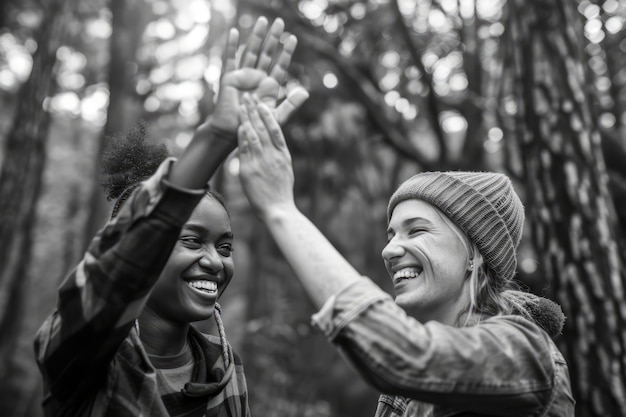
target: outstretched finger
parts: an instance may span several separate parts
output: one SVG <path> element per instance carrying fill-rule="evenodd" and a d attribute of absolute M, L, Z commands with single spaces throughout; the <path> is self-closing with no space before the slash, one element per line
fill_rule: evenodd
<path fill-rule="evenodd" d="M 294 112 L 309 98 L 309 94 L 301 85 L 288 90 L 286 99 L 277 106 L 274 111 L 274 115 L 277 121 L 282 126 Z"/>
<path fill-rule="evenodd" d="M 265 71 L 267 74 L 269 70 L 279 45 L 280 38 L 284 30 L 284 22 L 281 18 L 277 18 L 272 24 L 267 34 L 263 44 L 261 52 L 259 56 L 256 68 Z"/>
<path fill-rule="evenodd" d="M 251 124 L 247 108 L 245 104 L 245 100 L 247 99 L 248 93 L 244 93 L 244 94 L 242 98 L 242 103 L 239 107 L 239 112 L 240 124 L 241 126 L 245 125 L 249 125 Z"/>
<path fill-rule="evenodd" d="M 253 68 L 256 66 L 260 51 L 266 36 L 268 21 L 265 17 L 261 16 L 257 20 L 247 40 L 241 63 L 241 68 Z"/>
<path fill-rule="evenodd" d="M 248 116 L 253 129 L 258 137 L 260 141 L 262 146 L 268 145 L 271 141 L 270 137 L 265 124 L 259 113 L 259 108 L 260 104 L 262 104 L 259 98 L 255 96 L 246 95 L 244 99 L 244 104 L 246 107 Z"/>
<path fill-rule="evenodd" d="M 235 28 L 231 28 L 229 31 L 225 48 L 224 57 L 224 61 L 222 75 L 233 71 L 236 69 L 236 55 L 238 47 L 239 35 L 239 31 Z"/>
<path fill-rule="evenodd" d="M 278 122 L 272 113 L 269 107 L 259 101 L 258 106 L 258 112 L 261 119 L 272 143 L 277 149 L 287 149 L 285 138 L 283 134 L 282 130 Z"/>
<path fill-rule="evenodd" d="M 250 157 L 250 142 L 249 135 L 247 127 L 243 123 L 237 129 L 238 148 L 239 158 Z"/>
<path fill-rule="evenodd" d="M 243 106 L 240 106 L 240 110 L 241 126 L 245 130 L 243 130 L 245 137 L 243 138 L 249 150 L 251 146 L 260 145 L 260 140 L 259 136 L 256 131 L 252 121 L 250 117 L 249 112 L 248 106 L 244 104 Z M 244 96 L 244 102 L 247 100 Z"/>
<path fill-rule="evenodd" d="M 281 85 L 284 81 L 287 70 L 290 64 L 297 45 L 297 39 L 295 35 L 289 34 L 288 38 L 283 44 L 280 52 L 274 61 L 273 65 L 269 74 L 273 78 Z"/>

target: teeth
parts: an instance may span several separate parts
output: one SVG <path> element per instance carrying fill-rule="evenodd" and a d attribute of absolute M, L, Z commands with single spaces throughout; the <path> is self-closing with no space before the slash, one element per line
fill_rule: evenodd
<path fill-rule="evenodd" d="M 394 273 L 393 278 L 396 279 L 404 279 L 415 278 L 422 272 L 422 268 L 407 268 L 398 271 Z"/>
<path fill-rule="evenodd" d="M 217 291 L 217 285 L 215 282 L 202 280 L 197 280 L 195 281 L 190 281 L 189 280 L 188 285 L 194 288 L 209 292 L 213 292 Z"/>

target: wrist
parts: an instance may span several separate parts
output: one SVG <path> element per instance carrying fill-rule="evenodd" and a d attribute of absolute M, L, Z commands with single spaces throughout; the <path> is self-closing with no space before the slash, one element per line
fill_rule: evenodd
<path fill-rule="evenodd" d="M 231 148 L 231 150 L 235 148 L 237 144 L 237 132 L 236 128 L 232 129 L 222 125 L 216 120 L 211 118 L 197 128 L 194 134 L 194 139 L 197 139 L 210 142 L 212 146 L 218 146 Z"/>
<path fill-rule="evenodd" d="M 288 202 L 276 203 L 263 207 L 257 207 L 255 211 L 260 220 L 267 225 L 283 223 L 285 219 L 292 219 L 301 214 L 294 201 Z"/>
<path fill-rule="evenodd" d="M 232 139 L 236 140 L 237 132 L 237 127 L 227 126 L 219 123 L 219 121 L 213 119 L 209 119 L 207 123 L 207 127 L 206 128 L 209 133 L 218 138 L 228 139 L 228 140 Z"/>
<path fill-rule="evenodd" d="M 197 129 L 192 140 L 182 153 L 179 159 L 174 165 L 172 169 L 170 178 L 172 183 L 183 187 L 195 189 L 204 187 L 209 180 L 228 156 L 236 147 L 237 141 L 235 135 L 220 129 L 208 121 Z"/>

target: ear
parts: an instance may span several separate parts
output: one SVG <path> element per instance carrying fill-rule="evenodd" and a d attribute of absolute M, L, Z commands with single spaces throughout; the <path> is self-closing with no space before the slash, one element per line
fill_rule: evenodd
<path fill-rule="evenodd" d="M 476 253 L 473 257 L 468 259 L 468 264 L 466 269 L 469 271 L 473 271 L 476 267 L 476 269 L 480 268 L 483 264 L 483 259 L 481 255 Z"/>

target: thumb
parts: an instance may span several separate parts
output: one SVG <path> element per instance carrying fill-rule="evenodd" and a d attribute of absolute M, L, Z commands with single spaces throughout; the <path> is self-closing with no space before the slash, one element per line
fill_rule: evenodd
<path fill-rule="evenodd" d="M 286 122 L 289 117 L 309 98 L 309 93 L 304 88 L 300 86 L 296 86 L 287 92 L 286 99 L 275 108 L 274 113 L 277 120 L 281 125 Z"/>

